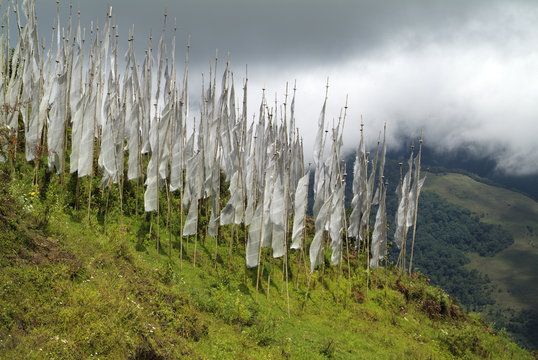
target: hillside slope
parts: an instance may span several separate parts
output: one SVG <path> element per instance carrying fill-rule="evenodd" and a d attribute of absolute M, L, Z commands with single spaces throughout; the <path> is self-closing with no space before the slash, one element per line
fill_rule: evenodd
<path fill-rule="evenodd" d="M 449 202 L 467 209 L 487 223 L 498 224 L 511 233 L 514 239 L 513 244 L 491 257 L 483 257 L 475 253 L 467 253 L 470 263 L 466 265 L 468 269 L 475 269 L 489 278 L 496 289 L 491 295 L 496 304 L 487 310 L 491 315 L 505 312 L 508 317 L 513 316 L 513 310 L 517 313 L 538 314 L 538 251 L 538 202 L 519 193 L 498 187 L 482 183 L 460 174 L 447 173 L 430 176 L 425 186 L 426 190 L 433 191 Z"/>
<path fill-rule="evenodd" d="M 523 309 L 529 308 L 537 304 L 538 294 L 538 274 L 537 270 L 538 258 L 538 202 L 512 191 L 480 183 L 464 175 L 458 174 L 448 174 L 444 175 L 431 176 L 425 187 L 437 193 L 448 201 L 468 209 L 480 217 L 482 221 L 494 224 L 500 224 L 514 236 L 515 243 L 493 257 L 481 257 L 475 254 L 469 254 L 471 262 L 468 266 L 488 275 L 499 287 L 502 291 L 495 294 L 495 299 L 499 302 Z"/>
<path fill-rule="evenodd" d="M 327 258 L 324 274 L 316 270 L 309 287 L 304 267 L 298 268 L 299 253 L 290 253 L 289 276 L 289 318 L 282 259 L 272 260 L 264 253 L 261 285 L 256 293 L 256 269 L 244 270 L 243 230 L 236 228 L 232 239 L 230 227 L 221 228 L 215 257 L 215 239 L 199 237 L 195 253 L 192 238 L 186 242 L 182 262 L 179 253 L 180 243 L 175 234 L 168 236 L 165 216 L 161 216 L 159 225 L 154 216 L 130 214 L 127 205 L 122 228 L 114 192 L 110 192 L 110 202 L 99 201 L 91 213 L 90 223 L 86 219 L 86 209 L 78 204 L 79 211 L 70 205 L 65 187 L 70 185 L 69 178 L 63 185 L 55 177 L 37 194 L 26 173 L 32 169 L 25 165 L 12 175 L 13 181 L 4 171 L 0 189 L 1 262 L 0 281 L 0 358 L 71 359 L 87 358 L 134 359 L 172 359 L 182 357 L 204 359 L 251 359 L 274 358 L 323 359 L 391 359 L 395 357 L 413 359 L 451 359 L 460 358 L 531 359 L 532 356 L 480 320 L 478 315 L 463 313 L 442 290 L 428 285 L 421 275 L 401 276 L 394 269 L 384 268 L 372 271 L 368 287 L 363 257 L 349 257 L 351 268 L 330 267 Z M 155 249 L 157 233 L 162 241 L 158 255 Z"/>

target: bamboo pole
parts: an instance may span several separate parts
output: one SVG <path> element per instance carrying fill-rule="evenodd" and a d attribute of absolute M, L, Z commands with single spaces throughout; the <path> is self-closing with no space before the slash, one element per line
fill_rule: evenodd
<path fill-rule="evenodd" d="M 37 194 L 39 189 L 38 184 L 38 173 L 39 165 L 43 147 L 44 146 L 43 141 L 43 130 L 39 134 L 41 119 L 39 111 L 39 104 L 36 109 L 37 113 L 38 125 L 37 123 L 38 132 L 37 137 L 38 135 L 35 151 L 34 157 L 35 165 L 34 167 L 35 185 L 36 192 Z M 44 93 L 44 89 L 43 78 L 41 74 L 39 81 L 39 85 L 38 94 Z M 40 68 L 43 69 L 44 67 L 44 56 L 42 56 L 40 60 Z M 84 47 L 85 36 L 85 32 L 82 41 Z M 42 51 L 44 52 L 45 47 L 43 42 L 42 47 Z M 4 96 L 4 104 L 5 102 L 5 93 Z M 7 53 L 9 54 L 9 50 Z"/>
<path fill-rule="evenodd" d="M 175 105 L 176 107 L 175 98 L 176 93 L 175 89 L 176 85 L 175 80 L 175 72 L 174 75 L 174 91 L 169 92 L 169 93 L 172 98 L 168 100 L 172 102 L 172 108 L 171 110 L 174 115 L 174 120 L 169 127 L 170 131 L 170 135 L 168 138 L 169 155 L 168 160 L 168 168 L 170 172 L 172 167 L 172 150 L 173 152 L 172 143 L 172 137 L 175 132 L 176 123 L 175 119 L 176 113 Z M 166 179 L 165 178 L 165 183 L 167 198 L 167 214 L 166 229 L 168 233 L 169 239 L 169 258 L 173 257 L 172 256 L 172 233 L 170 229 L 171 215 L 171 199 L 170 188 Z M 171 182 L 171 174 L 169 172 L 170 180 Z M 170 119 L 169 122 L 170 125 Z"/>
<path fill-rule="evenodd" d="M 62 160 L 62 182 L 65 189 L 67 189 L 67 185 L 65 182 L 65 169 L 67 146 L 68 139 L 67 132 L 70 121 L 67 119 L 72 120 L 70 112 L 69 101 L 70 103 L 70 91 L 72 71 L 72 52 L 65 55 L 66 64 L 64 64 L 64 68 L 66 72 L 66 89 L 65 114 L 66 114 L 64 130 L 64 138 Z M 64 42 L 64 48 L 67 50 L 69 46 L 70 39 L 70 35 L 72 19 L 72 5 L 71 3 L 69 14 L 69 25 L 68 34 L 66 37 L 64 32 L 62 32 L 62 39 Z"/>
<path fill-rule="evenodd" d="M 267 252 L 269 252 L 269 267 L 268 272 L 267 287 L 267 291 L 266 296 L 268 300 L 269 298 L 270 292 L 271 274 L 272 268 L 272 264 L 273 256 L 270 254 L 272 253 L 271 249 Z"/>
<path fill-rule="evenodd" d="M 94 170 L 93 172 L 96 151 L 95 146 L 93 147 L 91 165 L 90 171 L 88 197 L 88 203 L 87 216 L 88 226 L 90 223 L 91 200 L 92 193 L 93 181 L 93 176 Z M 94 125 L 93 123 L 94 130 L 94 134 L 95 136 L 96 124 L 96 117 L 94 117 Z M 96 101 L 95 107 L 95 111 L 97 111 L 97 103 Z M 99 82 L 98 84 L 98 90 L 99 88 Z M 92 139 L 93 143 L 94 139 Z"/>
<path fill-rule="evenodd" d="M 303 231 L 304 233 L 301 246 L 301 250 L 299 256 L 299 264 L 297 272 L 296 281 L 296 287 L 298 288 L 299 279 L 299 275 L 301 266 L 301 259 L 303 264 L 304 262 L 305 274 L 305 280 L 309 279 L 308 278 L 308 270 L 306 262 L 306 256 L 304 250 L 306 239 L 306 225 Z M 306 214 L 305 216 L 305 223 L 306 221 Z"/>
<path fill-rule="evenodd" d="M 105 234 L 106 234 L 106 226 L 108 214 L 110 190 L 111 185 L 111 181 L 109 178 L 106 185 L 106 193 L 105 210 L 103 224 L 103 226 Z M 105 190 L 101 191 L 104 192 L 104 191 Z"/>
<path fill-rule="evenodd" d="M 180 138 L 182 151 L 181 153 L 181 157 L 180 161 L 181 165 L 180 173 L 182 186 L 180 188 L 180 222 L 179 226 L 180 234 L 180 270 L 183 270 L 183 199 L 185 183 L 184 178 L 183 172 L 184 166 L 184 151 L 185 149 L 184 144 L 184 140 L 185 130 L 182 122 L 181 127 L 181 134 Z"/>
<path fill-rule="evenodd" d="M 178 112 L 176 98 L 178 95 L 176 80 L 175 57 L 175 47 L 177 27 L 176 21 L 174 21 L 174 26 L 171 68 L 172 78 L 172 89 L 168 89 L 171 103 L 172 107 L 173 121 L 171 119 L 169 142 L 169 158 L 168 167 L 170 182 L 172 181 L 172 167 L 173 145 L 172 136 L 174 136 L 176 132 L 177 120 Z M 172 233 L 170 225 L 171 221 L 171 214 L 172 210 L 171 203 L 171 194 L 170 187 L 166 181 L 165 182 L 167 197 L 167 222 L 166 226 L 169 238 L 169 259 L 172 259 Z"/>
<path fill-rule="evenodd" d="M 257 274 L 256 285 L 256 304 L 258 301 L 258 294 L 260 275 L 261 262 L 262 244 L 262 240 L 264 220 L 264 213 L 263 209 L 264 203 L 264 197 L 262 193 L 261 199 L 262 197 L 261 207 L 262 211 L 261 212 L 261 219 L 260 234 L 259 239 L 258 260 Z M 264 167 L 263 174 L 263 180 L 264 188 L 266 185 L 266 170 Z"/>
<path fill-rule="evenodd" d="M 272 261 L 273 257 L 271 254 L 273 253 L 272 246 L 271 246 L 269 250 L 269 271 L 268 275 L 267 292 L 267 297 L 269 300 L 270 282 L 272 267 Z M 277 166 L 276 163 L 278 160 L 278 154 L 276 151 L 277 146 L 276 141 L 276 137 L 275 135 L 274 140 L 273 149 L 275 149 L 275 152 L 273 156 L 274 160 L 273 166 Z M 274 134 L 274 128 L 272 128 L 271 120 L 272 118 L 270 114 L 269 116 L 269 121 L 270 121 L 269 125 L 271 128 L 271 132 L 272 130 Z M 274 188 L 277 176 L 273 176 L 272 182 L 273 188 Z"/>
<path fill-rule="evenodd" d="M 246 127 L 247 121 L 247 95 L 248 73 L 248 65 L 245 65 L 245 80 L 243 90 L 242 128 L 242 132 L 241 141 L 243 145 L 245 154 L 246 153 L 247 141 L 247 131 Z M 248 239 L 248 234 L 246 220 L 246 209 L 247 205 L 245 179 L 243 175 L 242 164 L 242 159 L 240 156 L 239 168 L 241 176 L 242 192 L 243 223 L 243 232 L 244 236 L 243 249 L 246 255 L 246 250 Z M 247 279 L 247 274 L 248 270 L 245 260 L 244 273 L 244 280 L 246 285 Z M 248 146 L 252 145 L 249 142 Z M 238 153 L 241 155 L 241 152 Z"/>
<path fill-rule="evenodd" d="M 190 200 L 193 201 L 197 201 L 197 213 L 196 222 L 195 243 L 193 257 L 193 267 L 195 267 L 196 261 L 197 252 L 198 232 L 198 226 L 200 214 L 200 199 Z M 202 179 L 206 179 L 204 162 L 205 160 L 205 145 L 203 141 L 203 137 L 199 138 L 202 142 L 201 146 L 201 150 L 198 150 L 200 154 L 197 156 L 202 156 L 202 165 L 203 174 Z M 204 131 L 203 122 L 204 115 L 201 114 L 199 131 L 202 135 Z M 195 193 L 195 198 L 199 197 Z M 200 166 L 200 164 L 197 165 Z"/>
<path fill-rule="evenodd" d="M 183 268 L 183 198 L 185 183 L 183 176 L 184 163 L 185 139 L 186 132 L 184 124 L 188 119 L 189 111 L 188 76 L 188 69 L 190 49 L 190 34 L 187 41 L 187 48 L 185 60 L 184 80 L 184 88 L 181 99 L 182 103 L 182 108 L 184 112 L 184 119 L 181 125 L 181 134 L 180 138 L 181 144 L 181 150 L 182 148 L 180 163 L 181 161 L 181 167 L 180 174 L 182 181 L 182 185 L 180 189 L 180 270 L 184 269 Z"/>
<path fill-rule="evenodd" d="M 18 124 L 18 114 L 25 110 L 21 108 L 20 95 L 22 85 L 19 82 L 18 91 L 17 101 L 14 105 L 14 109 L 10 109 L 14 114 L 16 124 L 14 129 L 12 129 L 12 139 L 11 143 L 12 153 L 10 159 L 10 164 L 12 172 L 12 178 L 15 179 L 15 165 L 17 157 L 18 140 L 19 140 L 18 132 L 20 131 Z M 23 28 L 20 23 L 20 19 L 18 11 L 17 12 L 18 5 L 15 5 L 13 9 L 16 16 L 17 22 L 18 37 L 21 43 L 21 53 L 25 48 L 24 40 L 21 31 Z M 23 59 L 19 59 L 19 65 L 16 70 L 12 69 L 12 75 L 10 83 L 14 80 L 14 76 L 23 76 L 20 73 L 22 66 L 19 66 Z M 57 6 L 59 10 L 58 0 L 57 1 Z M 22 111 L 18 110 L 16 109 L 21 109 Z M 8 50 L 9 53 L 9 47 Z"/>
<path fill-rule="evenodd" d="M 303 311 L 305 310 L 308 297 L 311 284 L 311 280 L 313 275 L 311 271 L 308 275 L 308 279 L 307 288 L 304 301 L 302 305 L 302 309 Z M 306 266 L 306 261 L 305 263 L 305 268 Z"/>
<path fill-rule="evenodd" d="M 116 92 L 119 105 L 123 106 L 123 115 L 121 119 L 122 123 L 121 147 L 120 150 L 121 153 L 119 165 L 120 166 L 116 165 L 119 176 L 119 186 L 120 208 L 120 217 L 121 239 L 124 240 L 124 212 L 123 208 L 124 174 L 124 143 L 125 139 L 126 107 L 126 98 L 125 93 L 122 101 L 120 102 L 119 93 L 120 95 L 119 75 L 117 69 L 117 60 L 115 63 L 116 71 L 115 69 L 116 77 L 117 90 Z M 118 45 L 118 41 L 119 35 L 116 28 L 116 42 L 115 46 L 116 58 L 117 58 Z M 116 155 L 116 161 L 119 159 Z M 116 150 L 116 147 L 113 148 Z"/>
<path fill-rule="evenodd" d="M 323 307 L 324 289 L 324 285 L 325 265 L 325 253 L 326 241 L 325 236 L 326 236 L 325 232 L 323 232 L 322 237 L 322 247 L 321 251 L 322 251 L 321 257 L 322 261 L 322 270 L 320 280 L 321 288 L 320 307 L 320 311 L 321 313 Z M 329 224 L 329 228 L 330 230 L 330 226 Z"/>
<path fill-rule="evenodd" d="M 423 139 L 422 131 L 419 142 L 418 162 L 415 170 L 417 174 L 416 179 L 417 183 L 414 185 L 416 186 L 414 207 L 413 222 L 412 243 L 410 259 L 409 266 L 409 274 L 411 275 L 412 271 L 413 257 L 414 246 L 415 242 L 416 228 L 417 219 L 418 203 L 419 192 L 420 176 L 421 155 Z"/>
<path fill-rule="evenodd" d="M 231 270 L 232 257 L 233 245 L 234 236 L 235 224 L 235 217 L 236 213 L 235 208 L 233 214 L 234 222 L 232 223 L 231 230 L 231 234 L 229 242 L 229 252 L 228 269 L 229 273 Z"/>
<path fill-rule="evenodd" d="M 141 143 L 141 134 L 139 130 L 137 130 L 137 145 L 138 149 L 137 160 L 137 172 L 136 185 L 135 208 L 135 213 L 137 219 L 139 216 L 139 196 L 140 178 L 143 177 L 142 168 L 142 164 Z M 140 114 L 137 118 L 137 129 L 140 129 Z"/>
<path fill-rule="evenodd" d="M 399 170 L 400 174 L 399 185 L 401 193 L 403 194 L 403 168 L 402 170 L 403 163 L 401 162 L 399 162 Z M 396 264 L 397 267 L 401 267 L 401 262 L 403 250 L 403 247 L 401 247 L 399 253 Z M 400 201 L 402 200 L 400 199 L 399 199 Z"/>
<path fill-rule="evenodd" d="M 169 239 L 169 258 L 173 257 L 172 256 L 172 233 L 170 229 L 171 213 L 171 197 L 167 179 L 165 179 L 166 192 L 167 196 L 167 212 L 166 229 L 168 233 Z"/>
<path fill-rule="evenodd" d="M 283 278 L 285 274 L 286 295 L 288 318 L 290 317 L 289 285 L 288 262 L 288 233 L 289 229 L 288 208 L 288 201 L 290 185 L 290 173 L 291 151 L 288 141 L 287 127 L 287 109 L 288 87 L 288 83 L 286 82 L 285 100 L 283 104 L 284 112 L 283 127 L 285 131 L 284 132 L 282 141 L 285 144 L 283 152 L 285 154 L 287 149 L 287 156 L 286 171 L 284 175 L 284 209 L 285 213 L 284 218 L 284 254 L 285 258 L 283 264 Z M 282 294 L 283 289 L 281 289 Z"/>
<path fill-rule="evenodd" d="M 195 242 L 194 246 L 193 259 L 193 267 L 196 267 L 197 246 L 198 238 L 198 231 L 199 213 L 197 216 L 196 223 Z M 191 201 L 197 201 L 198 203 L 197 209 L 199 212 L 199 200 L 197 199 L 195 199 Z"/>
<path fill-rule="evenodd" d="M 373 189 L 373 184 L 371 185 L 369 181 L 368 186 L 369 187 L 371 186 L 371 191 L 368 192 L 367 206 L 366 237 L 365 236 L 366 242 L 366 253 L 367 271 L 366 294 L 367 299 L 369 294 L 370 278 L 370 259 L 371 241 L 371 237 L 369 229 L 370 221 L 370 215 L 372 203 Z M 375 181 L 375 176 L 377 165 L 380 143 L 380 133 L 379 135 L 377 145 L 376 154 L 374 160 L 373 167 L 372 165 L 371 181 Z"/>
<path fill-rule="evenodd" d="M 180 270 L 184 269 L 183 268 L 183 185 L 180 190 L 180 241 Z M 183 176 L 183 170 L 182 169 L 179 176 Z"/>
<path fill-rule="evenodd" d="M 403 238 L 402 251 L 403 249 L 402 258 L 402 273 L 405 273 L 406 260 L 407 232 L 408 229 L 407 226 L 408 207 L 409 203 L 409 190 L 411 179 L 410 177 L 406 189 L 402 190 L 405 197 L 404 202 L 405 200 L 405 205 L 404 210 L 405 217 L 404 219 Z M 414 144 L 411 144 L 411 161 L 409 171 L 411 178 L 412 173 L 412 168 L 413 164 Z"/>
<path fill-rule="evenodd" d="M 218 183 L 217 188 L 217 194 L 213 194 L 216 198 L 214 200 L 217 206 L 216 207 L 216 212 L 215 217 L 220 211 L 220 178 L 220 171 L 222 159 L 222 156 L 219 156 L 218 170 L 219 168 L 217 182 Z M 218 233 L 219 227 L 218 220 L 215 220 L 216 224 L 215 243 L 214 264 L 214 268 L 216 271 L 217 267 L 218 247 Z M 235 216 L 235 210 L 234 212 L 234 218 Z M 232 238 L 233 240 L 233 235 Z"/>
<path fill-rule="evenodd" d="M 306 259 L 304 251 L 304 249 L 306 241 L 306 211 L 305 211 L 303 223 L 304 223 L 303 234 L 303 238 L 301 241 L 301 246 L 300 250 L 299 263 L 297 272 L 296 283 L 296 287 L 298 288 L 299 279 L 299 275 L 301 267 L 301 260 L 305 261 L 304 262 L 305 270 L 305 281 L 308 277 L 308 271 L 306 263 Z M 301 171 L 303 177 L 304 175 L 304 166 L 305 165 L 301 164 Z M 309 162 L 308 166 L 310 170 L 311 163 Z M 301 140 L 301 145 L 302 143 L 302 138 Z"/>
<path fill-rule="evenodd" d="M 90 220 L 91 202 L 93 182 L 94 164 L 96 152 L 95 141 L 95 137 L 97 126 L 97 116 L 94 116 L 93 127 L 92 144 L 93 142 L 92 156 L 90 168 L 90 174 L 88 188 L 88 202 L 87 217 L 88 225 L 90 225 Z M 91 81 L 89 83 L 91 84 L 92 81 L 96 81 L 96 88 L 97 96 L 101 90 L 101 76 L 96 80 L 95 70 L 90 72 Z M 98 110 L 97 105 L 98 101 L 95 102 L 94 112 L 96 115 Z M 90 51 L 90 63 L 92 63 L 92 59 L 94 55 L 92 51 Z M 93 37 L 93 29 L 91 29 L 90 44 Z M 98 30 L 96 26 L 96 35 L 96 39 L 98 36 Z M 100 49 L 99 52 L 96 56 L 100 56 Z"/>
<path fill-rule="evenodd" d="M 159 132 L 161 118 L 157 116 L 157 103 L 154 103 L 155 109 L 156 123 L 158 135 L 157 141 L 159 145 L 158 144 L 157 157 L 156 171 L 157 193 L 157 226 L 156 249 L 156 258 L 158 262 L 159 260 L 160 235 L 160 207 L 159 184 L 159 173 L 160 159 L 162 153 L 160 149 L 160 136 Z"/>

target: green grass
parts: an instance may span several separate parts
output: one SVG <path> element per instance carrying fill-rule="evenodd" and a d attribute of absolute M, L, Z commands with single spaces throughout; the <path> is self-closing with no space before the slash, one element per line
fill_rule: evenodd
<path fill-rule="evenodd" d="M 449 296 L 440 289 L 427 284 L 427 280 L 419 274 L 401 276 L 394 268 L 383 268 L 372 271 L 368 287 L 364 256 L 351 257 L 350 278 L 346 261 L 341 269 L 329 266 L 327 253 L 325 272 L 315 271 L 307 297 L 307 278 L 304 268 L 298 269 L 298 252 L 289 253 L 289 314 L 281 259 L 270 260 L 268 250 L 264 251 L 260 289 L 256 292 L 257 269 L 245 269 L 243 231 L 236 228 L 231 259 L 229 255 L 230 227 L 221 227 L 215 263 L 215 238 L 200 238 L 197 245 L 196 267 L 193 266 L 194 245 L 191 237 L 180 262 L 179 240 L 174 231 L 170 250 L 164 215 L 149 227 L 150 217 L 126 212 L 122 229 L 112 193 L 109 210 L 104 211 L 105 201 L 97 202 L 88 223 L 84 205 L 74 211 L 65 188 L 54 176 L 39 194 L 35 194 L 30 178 L 31 166 L 22 165 L 11 179 L 3 171 L 0 195 L 0 359 L 170 359 L 183 358 L 206 359 L 475 359 L 532 359 L 532 355 L 522 350 L 501 333 L 481 321 L 480 315 L 463 313 Z M 174 207 L 172 228 L 177 227 L 178 208 Z M 156 251 L 157 232 L 161 240 L 160 253 Z"/>
<path fill-rule="evenodd" d="M 538 310 L 538 286 L 538 274 L 535 267 L 538 262 L 538 202 L 523 195 L 512 191 L 478 182 L 464 175 L 458 174 L 446 174 L 428 177 L 426 188 L 435 192 L 448 201 L 468 209 L 481 218 L 482 221 L 494 224 L 500 224 L 514 236 L 514 244 L 492 257 L 482 257 L 477 254 L 469 253 L 468 258 L 472 261 L 466 266 L 470 269 L 476 269 L 489 277 L 498 290 L 494 291 L 492 295 L 498 306 L 507 307 L 517 310 L 531 309 Z"/>

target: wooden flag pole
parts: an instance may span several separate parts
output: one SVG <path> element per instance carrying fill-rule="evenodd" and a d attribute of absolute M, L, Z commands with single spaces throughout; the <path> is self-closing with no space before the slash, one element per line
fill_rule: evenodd
<path fill-rule="evenodd" d="M 273 250 L 269 249 L 269 266 L 267 282 L 267 288 L 266 295 L 267 299 L 269 299 L 270 291 L 271 276 L 272 266 L 272 259 L 273 261 L 272 251 Z"/>
<path fill-rule="evenodd" d="M 158 145 L 156 165 L 156 174 L 157 190 L 156 188 L 157 194 L 157 223 L 156 252 L 156 258 L 158 262 L 159 260 L 160 235 L 160 207 L 159 184 L 159 172 L 161 153 L 160 146 L 159 141 L 160 143 L 160 132 L 159 134 L 160 126 L 160 121 L 161 121 L 160 117 L 157 117 L 157 102 L 153 105 L 155 106 L 156 122 L 155 126 L 157 127 L 157 141 Z"/>
<path fill-rule="evenodd" d="M 172 233 L 170 229 L 171 213 L 171 196 L 169 188 L 167 179 L 165 179 L 165 183 L 167 199 L 167 212 L 166 229 L 168 233 L 169 239 L 169 252 L 169 258 L 173 257 L 172 256 Z"/>
<path fill-rule="evenodd" d="M 404 224 L 403 235 L 404 233 L 402 246 L 403 250 L 402 259 L 402 272 L 405 273 L 406 261 L 407 227 L 407 221 L 409 201 L 409 189 L 411 181 L 411 178 L 410 178 L 406 187 L 403 191 L 403 196 L 405 196 L 405 205 L 404 212 L 405 216 L 404 220 L 405 222 Z M 414 141 L 411 147 L 411 162 L 409 171 L 411 177 L 412 173 L 412 169 L 413 161 L 412 162 L 414 151 Z"/>
<path fill-rule="evenodd" d="M 289 286 L 288 261 L 288 233 L 289 229 L 288 210 L 288 198 L 290 183 L 289 170 L 289 162 L 288 163 L 288 171 L 286 175 L 286 184 L 284 192 L 284 204 L 285 214 L 284 218 L 285 224 L 284 235 L 285 233 L 284 242 L 284 253 L 285 259 L 284 263 L 285 271 L 286 297 L 287 301 L 287 306 L 288 318 L 290 318 L 290 309 Z M 289 158 L 288 156 L 288 162 Z"/>
<path fill-rule="evenodd" d="M 422 131 L 419 142 L 418 162 L 415 170 L 417 174 L 416 181 L 417 181 L 416 186 L 414 208 L 413 222 L 412 243 L 410 259 L 409 266 L 409 273 L 411 276 L 412 270 L 413 256 L 415 240 L 417 219 L 418 203 L 419 192 L 420 178 L 421 153 L 423 140 L 423 136 Z"/>
<path fill-rule="evenodd" d="M 184 183 L 180 190 L 180 270 L 184 269 L 183 268 L 183 191 L 184 187 Z M 180 176 L 184 177 L 183 176 L 183 170 L 180 171 Z"/>
<path fill-rule="evenodd" d="M 302 309 L 304 312 L 306 305 L 309 294 L 309 292 L 311 284 L 311 280 L 313 275 L 311 271 L 309 275 L 308 273 L 308 277 L 307 288 L 304 301 L 302 305 Z M 306 266 L 306 261 L 305 263 L 305 268 Z"/>
<path fill-rule="evenodd" d="M 106 226 L 108 214 L 109 201 L 110 193 L 110 187 L 112 186 L 111 181 L 109 178 L 106 185 L 106 192 L 105 211 L 103 223 L 103 226 L 105 234 L 106 234 Z M 105 190 L 101 191 L 104 192 L 104 191 Z"/>
<path fill-rule="evenodd" d="M 121 163 L 121 169 L 118 169 L 120 177 L 119 181 L 120 211 L 120 223 L 122 238 L 123 241 L 124 237 L 124 212 L 123 208 L 124 174 L 124 161 L 123 150 L 125 135 L 125 111 L 124 111 L 122 131 L 122 138 L 121 143 L 122 147 L 121 152 L 122 150 Z M 125 108 L 125 101 L 123 107 Z"/>
<path fill-rule="evenodd" d="M 199 199 L 194 199 L 190 201 L 197 201 L 198 203 L 197 207 L 198 215 L 197 213 L 196 223 L 195 240 L 193 256 L 193 267 L 196 267 L 197 246 L 198 238 L 198 231 L 199 213 Z"/>
<path fill-rule="evenodd" d="M 284 201 L 284 209 L 285 213 L 284 218 L 284 255 L 285 257 L 283 265 L 285 272 L 286 296 L 287 304 L 287 308 L 288 318 L 290 318 L 290 309 L 289 286 L 288 261 L 288 241 L 289 221 L 288 217 L 289 213 L 288 204 L 288 200 L 290 185 L 290 171 L 291 153 L 291 149 L 288 144 L 286 144 L 288 148 L 287 166 L 287 170 L 285 174 Z M 284 105 L 284 129 L 287 130 L 287 107 L 288 87 L 288 83 L 286 83 L 286 88 Z M 287 143 L 287 134 L 284 134 L 284 142 Z M 283 275 L 284 277 L 284 270 Z"/>
<path fill-rule="evenodd" d="M 305 281 L 308 277 L 308 271 L 306 263 L 306 257 L 304 251 L 304 249 L 306 241 L 306 210 L 305 212 L 303 222 L 304 226 L 303 227 L 303 237 L 301 241 L 301 246 L 300 250 L 299 263 L 297 272 L 296 283 L 296 287 L 298 288 L 299 279 L 299 275 L 301 267 L 301 259 L 304 263 L 305 269 Z M 301 165 L 302 170 L 301 172 L 303 177 L 304 175 L 304 165 Z M 309 162 L 308 166 L 310 170 L 311 163 Z M 301 138 L 301 142 L 302 144 L 302 140 Z"/>
<path fill-rule="evenodd" d="M 399 162 L 399 166 L 400 176 L 399 185 L 400 191 L 403 195 L 403 174 L 402 169 L 403 163 L 401 162 Z M 401 267 L 402 261 L 401 263 L 403 251 L 403 247 L 400 247 L 400 249 L 396 264 L 396 266 L 401 268 Z M 400 201 L 402 200 L 400 199 L 399 199 Z"/>
<path fill-rule="evenodd" d="M 92 193 L 93 179 L 93 175 L 94 171 L 93 170 L 96 150 L 94 145 L 94 147 L 93 147 L 91 164 L 89 182 L 88 199 L 88 203 L 87 218 L 88 224 L 90 224 L 90 220 L 91 200 Z M 96 124 L 96 117 L 94 117 L 94 122 L 93 126 L 94 130 L 94 134 L 92 137 L 92 142 L 94 141 L 93 137 L 95 136 Z M 97 113 L 97 102 L 95 102 L 95 113 Z M 99 88 L 99 84 L 98 82 L 98 86 Z"/>
<path fill-rule="evenodd" d="M 228 269 L 229 273 L 231 270 L 232 256 L 233 244 L 234 236 L 235 224 L 235 220 L 236 212 L 234 208 L 233 215 L 234 220 L 232 223 L 231 230 L 231 234 L 229 242 L 229 252 Z"/>
<path fill-rule="evenodd" d="M 220 211 L 220 171 L 222 160 L 222 156 L 219 156 L 219 158 L 218 169 L 219 169 L 217 181 L 218 185 L 217 186 L 217 194 L 213 195 L 217 198 L 213 200 L 216 201 L 217 207 L 215 217 Z M 218 237 L 219 231 L 218 233 L 219 227 L 218 220 L 219 219 L 215 220 L 216 224 L 215 243 L 214 264 L 214 268 L 216 271 L 217 267 L 218 247 Z M 233 238 L 233 230 L 232 232 L 232 240 Z M 234 218 L 235 216 L 235 210 L 234 212 Z"/>
<path fill-rule="evenodd" d="M 261 262 L 262 244 L 262 240 L 264 220 L 264 213 L 263 209 L 264 203 L 264 197 L 262 193 L 261 199 L 262 197 L 261 208 L 261 222 L 259 239 L 258 260 L 257 274 L 256 285 L 256 302 L 258 302 L 258 294 L 259 286 L 260 274 Z M 263 175 L 263 179 L 264 189 L 266 185 L 266 170 L 264 167 Z"/>
<path fill-rule="evenodd" d="M 171 215 L 171 199 L 170 188 L 167 180 L 165 178 L 165 183 L 167 199 L 167 214 L 166 229 L 168 233 L 169 239 L 169 258 L 173 257 L 172 256 L 172 233 L 170 229 Z M 169 151 L 168 164 L 170 180 L 171 182 L 172 157 L 172 137 L 175 132 L 176 121 L 173 121 L 170 126 L 170 119 L 168 126 L 170 130 L 170 135 L 168 138 L 168 145 Z M 174 89 L 171 93 L 172 99 L 170 100 L 172 103 L 172 108 L 171 110 L 174 115 L 174 120 L 176 115 L 177 115 L 175 107 L 176 106 L 175 97 L 176 93 L 175 88 L 176 88 L 175 77 L 175 72 L 174 74 Z"/>
<path fill-rule="evenodd" d="M 184 163 L 185 139 L 186 132 L 184 124 L 188 120 L 189 112 L 188 79 L 188 69 L 190 49 L 190 34 L 187 40 L 187 48 L 185 60 L 184 78 L 183 81 L 184 82 L 182 96 L 181 100 L 183 103 L 184 107 L 182 107 L 184 111 L 184 120 L 181 126 L 181 134 L 180 138 L 182 151 L 181 154 L 181 167 L 180 174 L 182 182 L 182 185 L 180 189 L 180 269 L 183 270 L 183 199 L 185 183 L 183 176 Z"/>

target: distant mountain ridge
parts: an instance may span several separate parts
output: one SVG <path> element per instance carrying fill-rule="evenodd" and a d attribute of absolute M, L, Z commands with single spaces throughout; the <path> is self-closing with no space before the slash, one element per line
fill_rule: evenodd
<path fill-rule="evenodd" d="M 528 175 L 511 175 L 500 171 L 496 160 L 489 156 L 478 156 L 468 149 L 461 147 L 453 151 L 439 152 L 432 147 L 425 144 L 422 151 L 422 161 L 424 169 L 429 167 L 432 172 L 444 171 L 448 170 L 452 172 L 464 173 L 481 177 L 510 190 L 516 191 L 526 195 L 538 201 L 538 174 Z M 397 151 L 389 152 L 388 156 L 392 158 L 403 159 L 408 155 L 408 149 Z"/>

